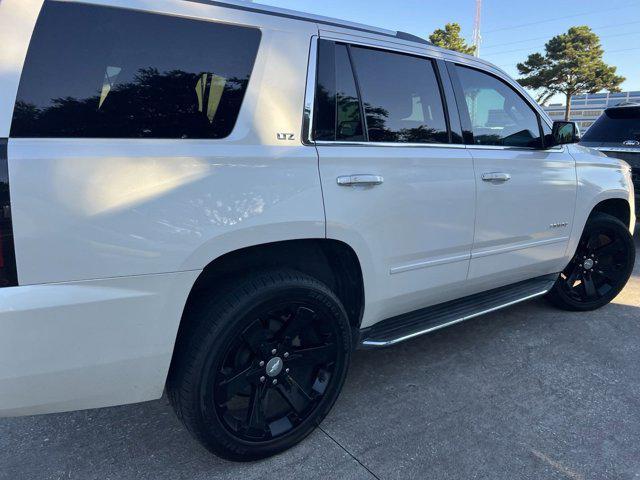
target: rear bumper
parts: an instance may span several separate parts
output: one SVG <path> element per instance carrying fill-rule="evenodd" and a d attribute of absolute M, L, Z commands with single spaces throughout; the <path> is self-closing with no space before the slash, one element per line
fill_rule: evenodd
<path fill-rule="evenodd" d="M 116 405 L 157 399 L 162 395 L 179 323 L 188 294 L 199 272 L 174 273 L 71 283 L 17 287 L 0 289 L 0 417 L 59 412 Z"/>

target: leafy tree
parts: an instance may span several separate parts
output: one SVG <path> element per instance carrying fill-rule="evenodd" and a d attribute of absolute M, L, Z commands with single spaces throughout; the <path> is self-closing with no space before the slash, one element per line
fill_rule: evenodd
<path fill-rule="evenodd" d="M 457 23 L 447 23 L 444 29 L 437 29 L 430 35 L 429 39 L 434 45 L 451 50 L 466 54 L 473 55 L 475 52 L 475 47 L 467 45 L 466 41 L 461 36 L 461 26 Z"/>
<path fill-rule="evenodd" d="M 587 26 L 571 27 L 568 32 L 554 37 L 545 45 L 545 54 L 537 53 L 531 54 L 525 62 L 517 65 L 518 71 L 523 77 L 518 80 L 522 86 L 538 91 L 538 103 L 544 103 L 556 94 L 563 94 L 566 98 L 565 120 L 569 120 L 571 112 L 570 101 L 571 96 L 584 93 L 596 93 L 602 90 L 614 92 L 620 91 L 619 87 L 626 79 L 616 74 L 616 67 L 607 65 L 603 59 L 603 49 L 598 36 Z"/>

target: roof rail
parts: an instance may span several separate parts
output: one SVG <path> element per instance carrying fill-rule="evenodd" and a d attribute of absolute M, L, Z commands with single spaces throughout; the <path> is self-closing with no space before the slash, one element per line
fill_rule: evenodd
<path fill-rule="evenodd" d="M 398 39 L 407 40 L 415 42 L 433 46 L 433 43 L 423 38 L 413 34 L 401 31 L 397 31 L 399 32 L 396 32 L 396 36 Z"/>
<path fill-rule="evenodd" d="M 349 21 L 292 10 L 269 6 L 244 0 L 184 0 L 191 2 L 236 9 L 255 13 L 259 13 L 298 20 L 313 22 L 319 24 L 356 30 L 364 32 L 387 36 L 410 41 L 431 45 L 431 43 L 420 37 L 405 32 L 395 31 Z"/>

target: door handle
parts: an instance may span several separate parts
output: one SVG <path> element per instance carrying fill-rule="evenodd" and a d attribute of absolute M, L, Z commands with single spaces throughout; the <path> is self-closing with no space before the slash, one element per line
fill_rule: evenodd
<path fill-rule="evenodd" d="M 482 175 L 482 180 L 486 182 L 499 183 L 503 183 L 508 181 L 511 179 L 511 175 L 507 173 L 494 172 L 492 173 L 486 173 Z"/>
<path fill-rule="evenodd" d="M 360 174 L 358 175 L 341 176 L 337 178 L 337 184 L 340 186 L 373 186 L 380 185 L 384 182 L 384 178 L 378 175 L 364 174 Z"/>

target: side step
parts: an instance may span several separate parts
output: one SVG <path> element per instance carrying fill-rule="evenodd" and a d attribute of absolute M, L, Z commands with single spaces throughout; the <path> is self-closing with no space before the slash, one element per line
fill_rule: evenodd
<path fill-rule="evenodd" d="M 387 319 L 360 332 L 360 344 L 364 348 L 387 347 L 418 336 L 504 308 L 545 294 L 551 289 L 558 277 L 557 273 L 484 292 Z"/>

